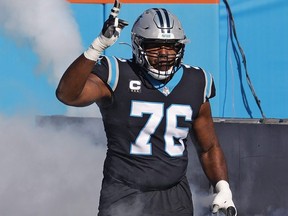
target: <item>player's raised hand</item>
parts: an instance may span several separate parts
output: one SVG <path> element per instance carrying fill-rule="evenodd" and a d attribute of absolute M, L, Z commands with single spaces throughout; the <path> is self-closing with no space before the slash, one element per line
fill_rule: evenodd
<path fill-rule="evenodd" d="M 218 212 L 219 211 L 223 211 L 226 215 L 227 216 L 237 216 L 237 211 L 232 199 L 232 193 L 230 189 L 229 185 L 227 181 L 222 180 L 218 182 L 215 187 L 217 193 L 213 201 L 212 206 L 212 211 L 214 214 Z"/>
<path fill-rule="evenodd" d="M 117 0 L 115 0 L 113 8 L 112 7 L 111 12 L 108 19 L 105 22 L 102 29 L 102 32 L 101 32 L 103 36 L 110 39 L 110 38 L 115 40 L 114 43 L 118 38 L 119 36 L 121 31 L 124 27 L 128 25 L 128 22 L 118 18 L 118 16 L 120 9 L 121 5 L 119 1 Z"/>
<path fill-rule="evenodd" d="M 104 23 L 102 30 L 100 34 L 92 43 L 88 49 L 84 53 L 85 57 L 90 60 L 97 61 L 97 60 L 103 51 L 107 48 L 111 46 L 116 42 L 120 35 L 121 30 L 126 26 L 128 25 L 128 22 L 118 18 L 118 13 L 119 15 L 121 5 L 119 1 L 120 0 L 115 0 L 114 5 L 108 18 Z"/>

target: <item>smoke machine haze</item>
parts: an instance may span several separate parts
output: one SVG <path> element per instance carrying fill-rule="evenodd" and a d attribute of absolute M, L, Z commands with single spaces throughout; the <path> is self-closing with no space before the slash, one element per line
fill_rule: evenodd
<path fill-rule="evenodd" d="M 0 171 L 1 175 L 0 182 L 0 211 L 2 216 L 13 216 L 17 215 L 26 216 L 30 215 L 45 216 L 55 215 L 62 216 L 89 216 L 97 214 L 98 200 L 102 177 L 102 168 L 106 150 L 102 145 L 97 145 L 97 142 L 104 142 L 98 139 L 94 140 L 87 134 L 80 133 L 81 128 L 74 128 L 68 125 L 62 128 L 53 126 L 48 124 L 42 127 L 36 125 L 33 118 L 28 119 L 18 118 L 8 118 L 0 116 Z"/>
<path fill-rule="evenodd" d="M 0 22 L 3 32 L 16 41 L 18 45 L 27 45 L 32 48 L 39 58 L 39 66 L 37 70 L 44 71 L 52 68 L 53 73 L 49 74 L 48 75 L 50 82 L 54 84 L 58 82 L 63 72 L 73 59 L 82 52 L 82 48 L 80 36 L 77 25 L 72 15 L 69 4 L 66 0 L 14 0 L 0 0 Z"/>

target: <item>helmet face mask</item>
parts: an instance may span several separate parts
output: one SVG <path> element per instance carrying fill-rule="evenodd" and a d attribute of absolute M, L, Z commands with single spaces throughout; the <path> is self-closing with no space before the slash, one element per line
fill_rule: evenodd
<path fill-rule="evenodd" d="M 156 79 L 161 80 L 165 80 L 175 73 L 179 68 L 182 62 L 185 44 L 187 40 L 181 25 L 177 17 L 172 14 L 165 9 L 157 8 L 153 8 L 145 11 L 136 21 L 133 26 L 131 34 L 133 55 L 135 62 L 146 72 Z M 165 49 L 165 52 L 160 52 L 161 49 Z"/>

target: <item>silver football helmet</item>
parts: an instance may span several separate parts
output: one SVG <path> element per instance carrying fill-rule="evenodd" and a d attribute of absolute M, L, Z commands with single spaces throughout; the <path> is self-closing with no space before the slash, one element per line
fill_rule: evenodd
<path fill-rule="evenodd" d="M 176 72 L 180 66 L 183 58 L 185 44 L 188 42 L 181 24 L 177 17 L 170 12 L 165 9 L 161 8 L 152 8 L 147 10 L 141 15 L 138 18 L 135 22 L 132 28 L 131 34 L 133 57 L 136 63 L 140 65 L 140 67 L 153 77 L 159 80 L 164 80 L 168 78 Z M 152 45 L 151 44 L 157 47 L 157 43 L 161 46 L 167 46 L 176 51 L 176 54 L 157 55 L 155 53 L 150 53 L 144 49 Z M 149 56 L 156 58 L 158 57 L 158 66 L 152 66 L 148 59 Z"/>

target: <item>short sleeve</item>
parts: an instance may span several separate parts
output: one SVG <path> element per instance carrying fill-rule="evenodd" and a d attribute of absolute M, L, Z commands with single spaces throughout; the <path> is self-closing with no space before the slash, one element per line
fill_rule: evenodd
<path fill-rule="evenodd" d="M 93 69 L 92 73 L 96 75 L 112 89 L 113 92 L 116 88 L 118 83 L 119 75 L 119 67 L 118 62 L 116 57 L 112 56 L 101 56 L 101 57 L 96 63 Z"/>
<path fill-rule="evenodd" d="M 216 93 L 216 91 L 214 81 L 212 74 L 203 70 L 205 77 L 205 84 L 203 100 L 205 102 L 211 98 L 215 97 Z"/>

